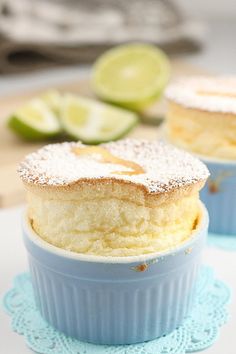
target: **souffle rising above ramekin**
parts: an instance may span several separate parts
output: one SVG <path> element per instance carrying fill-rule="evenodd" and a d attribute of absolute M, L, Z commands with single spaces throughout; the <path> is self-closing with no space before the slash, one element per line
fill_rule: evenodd
<path fill-rule="evenodd" d="M 200 76 L 198 77 L 183 77 L 170 84 L 166 91 L 166 97 L 168 101 L 168 106 L 166 124 L 166 135 L 168 140 L 174 144 L 196 154 L 219 159 L 232 160 L 236 160 L 236 77 L 208 77 Z"/>
<path fill-rule="evenodd" d="M 199 270 L 208 227 L 208 214 L 199 199 L 199 191 L 203 186 L 208 176 L 208 171 L 204 164 L 187 153 L 162 142 L 141 140 L 123 140 L 97 146 L 87 146 L 80 143 L 66 143 L 49 145 L 26 157 L 19 167 L 19 173 L 26 187 L 28 196 L 28 205 L 23 220 L 23 229 L 24 241 L 28 254 L 31 276 L 36 302 L 43 318 L 54 327 L 69 336 L 84 341 L 99 344 L 127 344 L 141 342 L 156 338 L 169 333 L 181 325 L 186 317 L 190 315 L 195 299 Z"/>
<path fill-rule="evenodd" d="M 162 142 L 152 142 L 127 139 L 98 146 L 86 146 L 80 143 L 68 143 L 49 145 L 26 157 L 20 166 L 19 172 L 28 192 L 28 216 L 33 228 L 38 235 L 47 242 L 63 249 L 79 253 L 104 256 L 128 256 L 152 253 L 168 250 L 180 244 L 188 238 L 197 224 L 199 216 L 199 191 L 203 186 L 208 175 L 207 168 L 198 160 L 188 154 Z"/>
<path fill-rule="evenodd" d="M 195 77 L 183 77 L 170 84 L 166 91 L 166 97 L 168 102 L 165 129 L 165 138 L 173 144 L 197 155 L 207 166 L 210 172 L 211 176 L 201 193 L 201 197 L 208 210 L 210 218 L 209 230 L 215 233 L 236 235 L 236 220 L 235 216 L 236 210 L 236 101 L 236 77 L 224 77 L 220 76 L 212 77 L 197 76 Z"/>

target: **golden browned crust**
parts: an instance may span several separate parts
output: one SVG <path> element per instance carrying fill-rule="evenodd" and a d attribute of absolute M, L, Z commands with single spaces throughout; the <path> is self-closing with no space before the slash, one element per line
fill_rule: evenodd
<path fill-rule="evenodd" d="M 177 200 L 185 196 L 195 194 L 204 186 L 206 180 L 199 181 L 193 184 L 189 185 L 164 193 L 158 192 L 154 193 L 150 193 L 144 185 L 131 182 L 132 181 L 121 180 L 109 178 L 103 179 L 83 179 L 64 186 L 42 186 L 24 182 L 27 191 L 38 195 L 42 198 L 48 199 L 71 200 L 79 199 L 89 191 L 88 199 L 91 198 L 101 198 L 104 196 L 110 195 L 110 197 L 118 198 L 123 200 L 132 201 L 140 205 L 145 205 L 150 207 L 154 207 L 163 203 Z"/>
<path fill-rule="evenodd" d="M 224 117 L 224 119 L 236 119 L 236 113 L 222 112 L 216 112 L 210 111 L 201 107 L 196 108 L 192 107 L 189 107 L 176 102 L 174 100 L 168 99 L 167 100 L 168 104 L 172 111 L 175 112 L 181 113 L 182 111 L 187 112 L 191 114 L 205 114 L 205 116 L 206 118 L 210 116 L 217 120 L 220 116 L 220 118 Z"/>

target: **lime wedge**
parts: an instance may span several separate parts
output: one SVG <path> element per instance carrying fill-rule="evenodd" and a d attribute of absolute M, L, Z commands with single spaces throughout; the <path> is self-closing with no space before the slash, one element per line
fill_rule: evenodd
<path fill-rule="evenodd" d="M 50 110 L 48 106 L 43 100 L 39 99 L 33 99 L 23 106 L 18 109 L 17 111 L 12 114 L 8 121 L 8 126 L 15 132 L 26 139 L 31 140 L 39 140 L 44 139 L 58 135 L 62 131 L 58 120 L 55 114 Z"/>
<path fill-rule="evenodd" d="M 40 98 L 45 102 L 48 106 L 55 114 L 59 115 L 60 111 L 60 107 L 62 99 L 62 97 L 60 93 L 56 90 L 52 89 L 42 93 Z"/>
<path fill-rule="evenodd" d="M 126 134 L 135 126 L 138 121 L 138 117 L 135 113 L 124 110 L 125 109 L 118 108 L 86 98 L 67 94 L 69 95 L 65 95 L 61 109 L 61 122 L 67 134 L 74 138 L 82 141 L 88 144 L 96 144 L 113 140 L 116 140 L 122 137 Z"/>
<path fill-rule="evenodd" d="M 170 66 L 168 58 L 162 50 L 154 46 L 146 44 L 127 44 L 115 48 L 108 51 L 99 58 L 95 63 L 92 74 L 92 86 L 97 96 L 104 100 L 135 110 L 140 110 L 152 103 L 161 95 L 168 81 L 170 74 Z"/>

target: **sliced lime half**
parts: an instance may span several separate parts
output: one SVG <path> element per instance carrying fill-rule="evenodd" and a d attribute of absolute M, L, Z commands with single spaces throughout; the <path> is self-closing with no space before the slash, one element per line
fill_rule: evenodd
<path fill-rule="evenodd" d="M 155 100 L 160 96 L 168 81 L 170 74 L 170 66 L 169 61 L 165 53 L 157 47 L 146 44 L 129 44 L 117 47 L 108 51 L 97 60 L 94 66 L 92 74 L 92 85 L 97 96 L 104 100 L 132 109 L 137 110 L 144 108 Z"/>
<path fill-rule="evenodd" d="M 39 140 L 44 139 L 58 135 L 61 131 L 61 127 L 58 120 L 56 116 L 50 109 L 44 101 L 40 99 L 33 99 L 23 106 L 18 109 L 11 115 L 8 121 L 8 126 L 15 132 L 26 139 L 31 140 Z"/>
<path fill-rule="evenodd" d="M 122 137 L 126 134 L 135 126 L 138 121 L 138 118 L 136 114 L 123 109 L 114 107 L 110 105 L 102 103 L 86 98 L 73 95 L 65 95 L 61 109 L 61 122 L 65 130 L 72 138 L 83 141 L 88 144 L 96 144 L 113 140 L 116 140 Z"/>

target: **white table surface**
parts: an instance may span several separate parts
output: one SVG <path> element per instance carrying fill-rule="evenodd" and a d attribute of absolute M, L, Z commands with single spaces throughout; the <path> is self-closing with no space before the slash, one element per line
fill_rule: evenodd
<path fill-rule="evenodd" d="M 26 255 L 21 236 L 21 217 L 22 207 L 16 207 L 0 211 L 0 224 L 1 236 L 0 259 L 0 298 L 12 285 L 12 281 L 15 275 L 28 269 Z M 213 267 L 218 278 L 228 283 L 232 290 L 232 299 L 229 306 L 230 312 L 230 318 L 226 325 L 221 328 L 219 338 L 213 346 L 203 352 L 207 354 L 235 354 L 235 346 L 233 345 L 236 333 L 236 300 L 234 295 L 236 292 L 236 252 L 226 251 L 215 248 L 206 248 L 204 255 L 204 263 Z M 28 354 L 33 352 L 26 347 L 23 337 L 13 332 L 10 326 L 10 317 L 0 308 L 0 354 Z"/>

